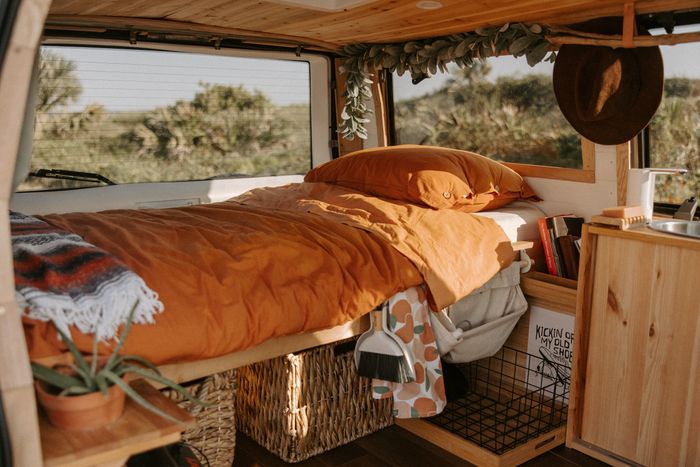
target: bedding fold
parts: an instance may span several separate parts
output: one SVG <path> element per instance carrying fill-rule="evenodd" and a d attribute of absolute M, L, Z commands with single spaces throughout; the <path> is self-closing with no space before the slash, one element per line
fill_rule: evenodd
<path fill-rule="evenodd" d="M 85 240 L 116 256 L 141 277 L 158 294 L 165 311 L 157 316 L 155 325 L 134 326 L 123 351 L 144 356 L 157 364 L 208 358 L 252 347 L 270 338 L 331 327 L 355 319 L 398 292 L 426 282 L 435 307 L 448 305 L 481 285 L 512 260 L 513 252 L 505 235 L 494 221 L 450 210 L 437 210 L 368 196 L 358 192 L 322 183 L 305 183 L 266 189 L 258 189 L 226 202 L 178 208 L 147 210 L 123 210 L 43 216 L 48 223 L 79 235 Z M 51 325 L 25 318 L 25 333 L 33 359 L 65 350 Z M 89 352 L 92 342 L 90 336 L 72 330 L 79 349 Z"/>

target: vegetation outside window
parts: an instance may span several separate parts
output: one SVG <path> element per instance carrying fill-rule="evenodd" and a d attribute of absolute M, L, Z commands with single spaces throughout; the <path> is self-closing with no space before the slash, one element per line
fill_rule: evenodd
<path fill-rule="evenodd" d="M 663 167 L 686 168 L 689 172 L 683 176 L 674 175 L 656 176 L 656 201 L 661 203 L 678 204 L 690 196 L 700 196 L 700 42 L 671 46 L 662 46 L 661 50 L 664 61 L 665 82 L 663 99 L 648 128 L 648 165 L 652 167 Z M 686 28 L 678 27 L 675 32 L 689 32 Z"/>
<path fill-rule="evenodd" d="M 559 109 L 552 87 L 552 63 L 541 63 L 531 68 L 524 60 L 508 56 L 492 57 L 467 69 L 454 68 L 447 74 L 434 76 L 414 86 L 409 76 L 393 76 L 394 110 L 397 144 L 421 144 L 451 147 L 472 151 L 499 160 L 511 162 L 573 168 L 582 168 L 581 136 L 568 124 Z"/>
<path fill-rule="evenodd" d="M 117 183 L 199 180 L 211 178 L 305 174 L 311 166 L 310 94 L 309 62 L 162 51 L 96 47 L 45 46 L 41 49 L 40 76 L 31 170 L 46 169 L 71 170 L 99 174 Z M 20 187 L 20 191 L 86 186 L 85 182 L 30 177 Z"/>

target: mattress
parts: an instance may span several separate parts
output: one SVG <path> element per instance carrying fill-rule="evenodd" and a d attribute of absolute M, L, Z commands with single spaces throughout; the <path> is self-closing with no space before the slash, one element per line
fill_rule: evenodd
<path fill-rule="evenodd" d="M 539 218 L 546 216 L 536 203 L 528 201 L 517 201 L 503 208 L 476 213 L 476 215 L 493 219 L 503 230 L 511 242 L 520 241 L 533 241 L 538 243 L 540 239 L 537 222 Z"/>

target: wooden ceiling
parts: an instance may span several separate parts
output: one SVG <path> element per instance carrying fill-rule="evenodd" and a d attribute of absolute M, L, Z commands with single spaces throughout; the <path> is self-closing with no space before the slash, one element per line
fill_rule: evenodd
<path fill-rule="evenodd" d="M 48 24 L 58 25 L 65 24 L 115 27 L 120 26 L 138 29 L 163 28 L 170 24 L 174 30 L 190 29 L 197 31 L 227 33 L 243 36 L 256 36 L 332 48 L 351 43 L 366 42 L 382 43 L 437 36 L 474 30 L 482 26 L 501 25 L 507 22 L 536 22 L 544 24 L 567 24 L 596 17 L 622 14 L 625 0 L 440 0 L 444 7 L 434 10 L 424 10 L 416 7 L 417 0 L 376 0 L 339 12 L 320 11 L 278 2 L 253 0 L 53 0 Z M 700 0 L 636 0 L 635 7 L 637 14 L 700 8 Z"/>

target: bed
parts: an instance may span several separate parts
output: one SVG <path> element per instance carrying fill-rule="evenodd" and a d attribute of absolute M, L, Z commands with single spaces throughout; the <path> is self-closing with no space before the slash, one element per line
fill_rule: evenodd
<path fill-rule="evenodd" d="M 512 241 L 536 238 L 531 227 L 540 215 L 538 208 L 522 202 L 503 209 L 503 197 L 513 200 L 533 197 L 518 174 L 515 189 L 509 187 L 510 172 L 491 174 L 490 188 L 476 190 L 477 182 L 464 189 L 455 178 L 456 168 L 431 170 L 431 177 L 449 175 L 448 186 L 433 179 L 407 182 L 395 165 L 389 172 L 407 187 L 405 195 L 383 192 L 392 181 L 383 176 L 379 187 L 368 186 L 366 172 L 360 187 L 314 170 L 304 183 L 254 190 L 232 200 L 208 205 L 141 211 L 128 210 L 44 216 L 49 223 L 75 233 L 120 258 L 158 292 L 166 308 L 153 325 L 134 326 L 124 351 L 141 355 L 161 366 L 169 377 L 184 381 L 274 356 L 355 335 L 365 328 L 362 316 L 395 293 L 424 283 L 429 287 L 431 303 L 436 310 L 450 304 L 481 285 L 513 259 Z M 50 360 L 65 350 L 50 324 L 24 318 L 25 330 L 31 358 Z M 90 336 L 72 332 L 80 350 L 89 351 L 92 344 Z M 498 209 L 486 214 L 475 215 L 477 204 Z M 402 147 L 402 160 L 411 160 L 411 148 Z M 449 192 L 454 204 L 435 207 L 430 203 L 444 203 Z M 390 149 L 379 154 L 394 157 Z M 383 159 L 372 152 L 374 163 Z M 342 174 L 353 172 L 342 166 Z"/>

